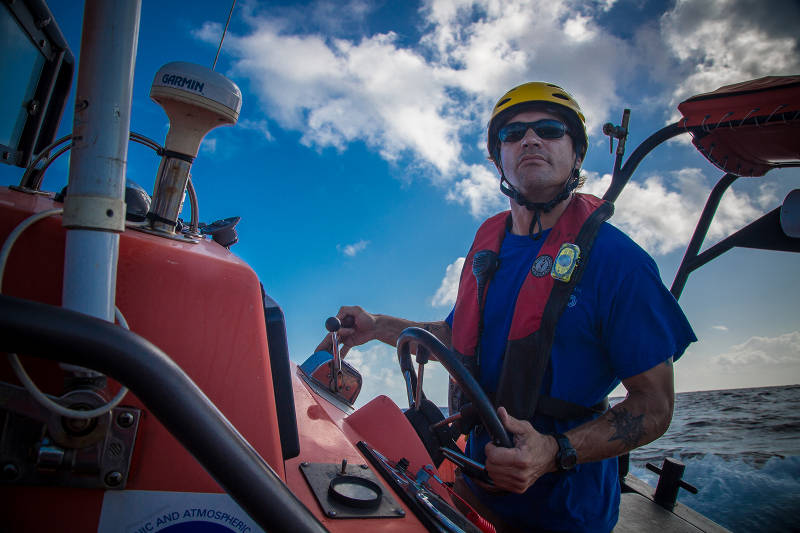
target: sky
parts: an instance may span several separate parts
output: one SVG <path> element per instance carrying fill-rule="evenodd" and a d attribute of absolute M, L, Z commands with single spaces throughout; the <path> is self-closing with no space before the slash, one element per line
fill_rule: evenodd
<path fill-rule="evenodd" d="M 485 151 L 485 129 L 493 103 L 510 88 L 529 80 L 558 83 L 576 97 L 587 118 L 590 145 L 583 167 L 588 179 L 583 191 L 601 195 L 608 186 L 614 161 L 601 125 L 620 122 L 624 107 L 632 110 L 627 154 L 651 134 L 678 118 L 677 104 L 690 96 L 761 76 L 800 74 L 800 6 L 795 0 L 559 1 L 440 0 L 410 1 L 323 0 L 304 2 L 238 0 L 216 68 L 242 88 L 243 103 L 238 125 L 214 129 L 205 139 L 191 171 L 204 223 L 239 215 L 239 241 L 231 250 L 250 264 L 286 316 L 290 357 L 299 364 L 312 353 L 325 334 L 324 321 L 343 305 L 362 305 L 366 310 L 421 321 L 444 320 L 452 307 L 462 262 L 482 219 L 509 207 Z M 677 391 L 800 384 L 800 257 L 796 254 L 736 249 L 691 275 L 680 301 L 698 337 L 675 366 Z M 654 257 L 666 286 L 670 286 L 709 191 L 723 174 L 695 151 L 687 134 L 658 147 L 640 166 L 618 200 L 612 221 Z M 130 129 L 163 143 L 169 125 L 164 111 L 147 96 L 156 70 L 169 61 L 188 61 L 211 67 L 230 7 L 227 2 L 207 0 L 161 2 L 143 0 Z M 798 183 L 800 169 L 773 170 L 762 178 L 741 178 L 725 195 L 705 243 L 713 243 L 779 205 Z M 347 359 L 365 378 L 358 405 L 385 393 L 403 407 L 407 404 L 394 348 L 373 341 L 350 351 Z M 80 48 L 82 1 L 54 0 L 48 3 L 76 57 Z M 128 153 L 127 178 L 152 191 L 159 160 L 151 150 L 132 143 Z M 426 394 L 439 404 L 446 405 L 446 373 L 434 363 L 425 371 Z M 43 189 L 60 190 L 67 181 L 68 157 L 62 157 L 46 172 Z M 0 164 L 0 185 L 17 184 L 22 170 Z M 60 135 L 72 131 L 71 103 L 62 120 Z"/>

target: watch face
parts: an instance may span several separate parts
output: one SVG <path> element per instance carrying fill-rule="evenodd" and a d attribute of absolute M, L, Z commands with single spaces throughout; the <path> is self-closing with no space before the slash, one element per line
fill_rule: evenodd
<path fill-rule="evenodd" d="M 576 465 L 577 459 L 577 455 L 574 449 L 570 448 L 563 453 L 561 457 L 560 463 L 561 468 L 566 470 L 571 469 Z"/>

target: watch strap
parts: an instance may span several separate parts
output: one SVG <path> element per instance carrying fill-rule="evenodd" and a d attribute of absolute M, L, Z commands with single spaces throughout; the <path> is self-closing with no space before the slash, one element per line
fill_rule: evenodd
<path fill-rule="evenodd" d="M 552 434 L 558 445 L 558 451 L 556 455 L 556 466 L 560 472 L 564 472 L 573 469 L 577 462 L 577 454 L 574 448 L 571 444 L 569 440 L 564 434 L 558 433 Z"/>

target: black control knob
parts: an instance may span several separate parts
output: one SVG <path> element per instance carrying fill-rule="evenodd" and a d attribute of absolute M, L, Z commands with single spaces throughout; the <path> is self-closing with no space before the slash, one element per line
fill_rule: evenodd
<path fill-rule="evenodd" d="M 337 317 L 333 316 L 326 319 L 325 324 L 326 329 L 330 332 L 335 332 L 339 330 L 342 326 L 341 322 Z"/>
<path fill-rule="evenodd" d="M 341 320 L 335 316 L 327 318 L 325 324 L 326 329 L 330 332 L 336 332 L 342 327 L 348 328 L 352 328 L 355 324 L 355 318 L 351 315 L 347 315 Z"/>

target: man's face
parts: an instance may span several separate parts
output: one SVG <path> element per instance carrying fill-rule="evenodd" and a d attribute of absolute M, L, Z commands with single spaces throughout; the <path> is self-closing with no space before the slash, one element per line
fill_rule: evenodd
<path fill-rule="evenodd" d="M 513 142 L 501 142 L 500 151 L 500 163 L 508 181 L 531 202 L 547 202 L 561 191 L 573 168 L 580 165 L 580 160 L 576 161 L 576 157 L 571 137 L 567 134 L 557 139 L 542 139 L 532 129 L 528 129 L 521 140 Z M 542 111 L 531 111 L 518 112 L 506 124 L 514 122 L 533 122 L 544 119 L 553 119 L 563 122 L 558 116 Z"/>

